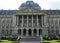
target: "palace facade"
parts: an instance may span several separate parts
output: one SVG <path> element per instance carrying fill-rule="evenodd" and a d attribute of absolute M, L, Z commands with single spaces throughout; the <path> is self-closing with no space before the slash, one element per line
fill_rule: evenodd
<path fill-rule="evenodd" d="M 50 35 L 59 35 L 60 33 L 60 10 L 41 10 L 41 7 L 36 3 L 32 1 L 26 1 L 24 4 L 23 2 L 19 8 L 19 10 L 0 10 L 0 36 L 17 36 L 15 35 L 22 37 L 37 37 L 38 35 L 38 38 L 41 34 L 41 36 Z"/>

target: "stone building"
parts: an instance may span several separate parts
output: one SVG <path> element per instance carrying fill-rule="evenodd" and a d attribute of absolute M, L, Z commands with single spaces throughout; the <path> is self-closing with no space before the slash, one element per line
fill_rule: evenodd
<path fill-rule="evenodd" d="M 0 36 L 17 36 L 15 35 L 22 37 L 37 37 L 38 35 L 38 38 L 41 34 L 41 36 L 50 35 L 59 35 L 60 33 L 60 10 L 41 10 L 41 7 L 36 3 L 32 1 L 26 1 L 24 4 L 23 2 L 19 8 L 19 10 L 0 10 Z"/>

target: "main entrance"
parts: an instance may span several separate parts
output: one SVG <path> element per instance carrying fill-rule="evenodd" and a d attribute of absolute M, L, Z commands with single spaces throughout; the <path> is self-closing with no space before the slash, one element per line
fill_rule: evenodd
<path fill-rule="evenodd" d="M 23 36 L 38 36 L 42 35 L 42 29 L 27 29 L 29 30 L 23 29 L 18 29 L 18 35 Z"/>
<path fill-rule="evenodd" d="M 31 30 L 32 31 L 30 28 L 28 31 L 28 35 L 31 36 L 32 36 Z"/>

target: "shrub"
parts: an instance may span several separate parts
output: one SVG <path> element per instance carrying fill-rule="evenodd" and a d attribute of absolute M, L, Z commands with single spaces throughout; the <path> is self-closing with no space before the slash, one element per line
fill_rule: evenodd
<path fill-rule="evenodd" d="M 5 40 L 16 41 L 17 39 L 17 37 L 1 37 L 1 40 Z"/>
<path fill-rule="evenodd" d="M 44 36 L 43 39 L 46 40 L 52 40 L 52 37 L 50 36 Z"/>

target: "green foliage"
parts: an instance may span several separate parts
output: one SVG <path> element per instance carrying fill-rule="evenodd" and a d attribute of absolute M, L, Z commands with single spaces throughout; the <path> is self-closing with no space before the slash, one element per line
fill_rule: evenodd
<path fill-rule="evenodd" d="M 60 39 L 59 36 L 54 35 L 52 36 L 44 36 L 43 39 L 46 40 L 56 40 Z"/>
<path fill-rule="evenodd" d="M 52 37 L 50 36 L 44 36 L 43 39 L 46 40 L 52 40 Z"/>
<path fill-rule="evenodd" d="M 17 37 L 2 37 L 0 38 L 1 40 L 5 40 L 16 41 L 17 39 Z"/>

